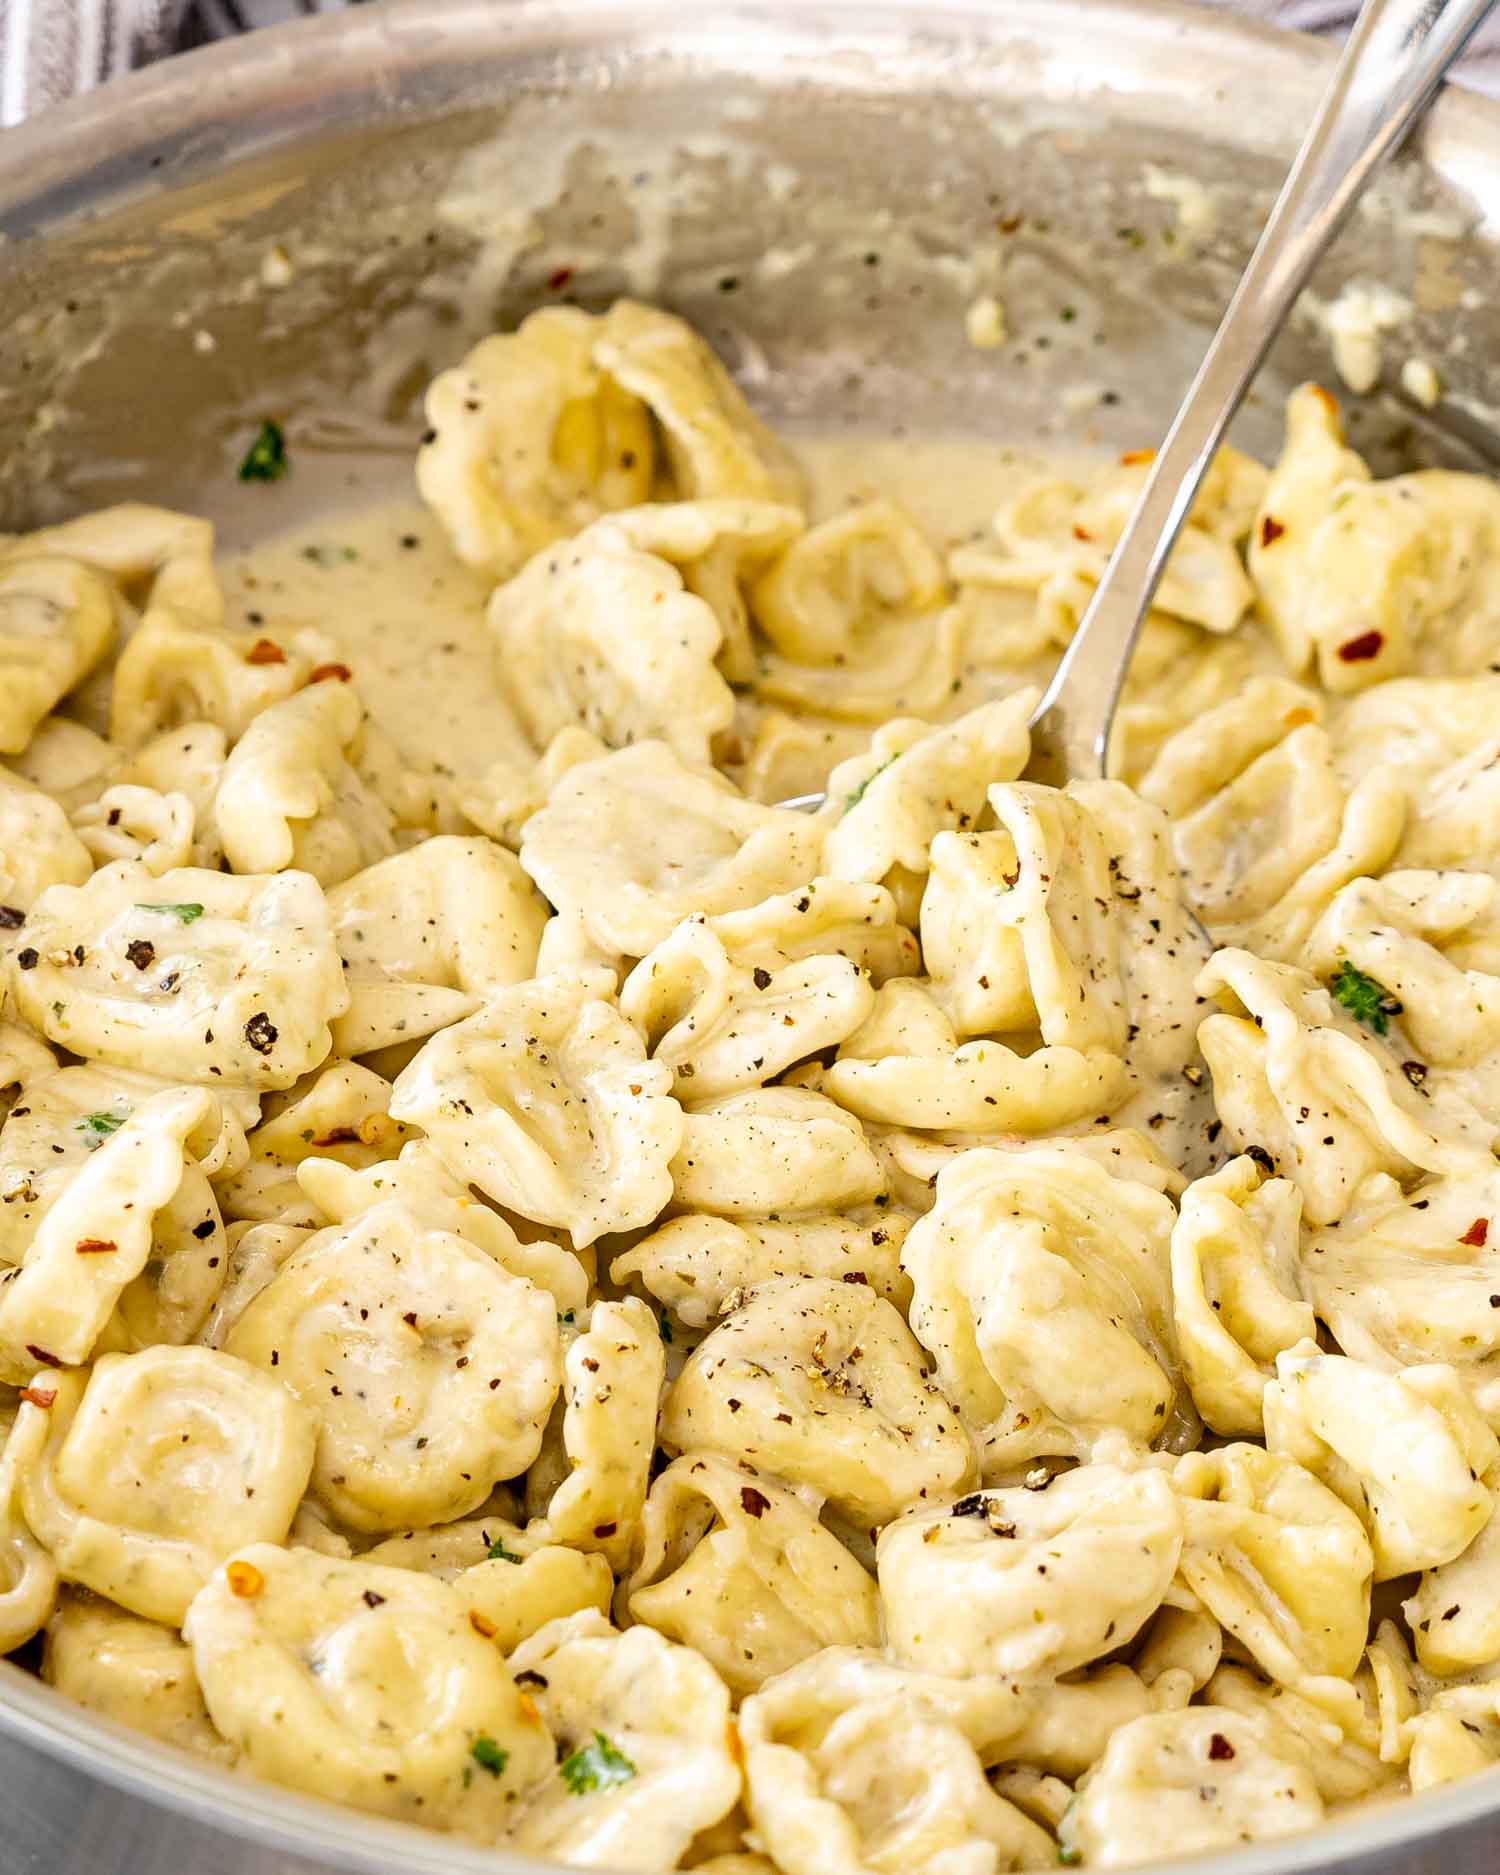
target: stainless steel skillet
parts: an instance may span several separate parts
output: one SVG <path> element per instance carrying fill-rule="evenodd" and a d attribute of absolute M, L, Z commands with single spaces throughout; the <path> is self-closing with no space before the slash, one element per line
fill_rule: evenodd
<path fill-rule="evenodd" d="M 419 428 L 411 392 L 482 326 L 560 293 L 655 292 L 705 325 L 777 419 L 965 430 L 975 409 L 1003 412 L 1004 440 L 1122 448 L 1154 440 L 1182 388 L 1327 74 L 1319 48 L 1183 8 L 1093 0 L 856 4 L 825 0 L 682 8 L 668 0 L 411 0 L 193 55 L 0 140 L 2 525 L 15 526 L 132 492 L 220 510 L 229 529 L 276 523 L 285 511 L 235 509 L 230 463 L 261 413 L 292 411 L 304 446 L 354 466 L 382 448 L 399 462 Z M 325 1870 L 516 1871 L 528 1866 L 225 1777 L 87 1719 L 16 1668 L 0 1670 L 0 1875 L 321 1875 Z M 1396 287 L 1416 308 L 1384 341 L 1391 382 L 1407 356 L 1430 357 L 1450 389 L 1436 414 L 1392 397 L 1358 407 L 1355 438 L 1380 461 L 1487 457 L 1500 385 L 1494 217 L 1500 216 L 1500 116 L 1478 101 L 1449 97 L 1385 192 L 1348 231 L 1317 291 L 1360 277 Z M 1481 1875 L 1500 1860 L 1500 1776 L 1354 1818 L 1319 1835 L 1178 1868 L 1250 1875 Z M 1330 369 L 1325 341 L 1307 329 L 1289 333 L 1239 434 L 1249 448 L 1275 448 L 1277 387 Z M 1003 296 L 1015 340 L 992 353 L 968 346 L 964 308 L 991 289 Z M 1194 232 L 1181 210 L 1184 180 L 1208 185 L 1214 227 Z M 273 248 L 290 264 L 288 284 L 262 285 Z M 296 478 L 267 494 L 293 502 Z"/>

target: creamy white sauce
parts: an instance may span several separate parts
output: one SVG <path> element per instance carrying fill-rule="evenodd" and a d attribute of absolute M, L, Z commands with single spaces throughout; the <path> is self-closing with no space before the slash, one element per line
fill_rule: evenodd
<path fill-rule="evenodd" d="M 222 558 L 221 571 L 229 622 L 275 631 L 315 628 L 334 642 L 336 657 L 349 666 L 366 707 L 414 768 L 443 775 L 475 776 L 502 758 L 525 759 L 497 683 L 484 612 L 492 582 L 459 563 L 437 522 L 379 458 L 353 469 L 304 456 L 282 484 L 253 486 L 237 496 L 227 530 L 231 540 L 253 538 L 257 496 L 274 526 L 293 513 L 314 514 Z M 986 529 L 995 508 L 1049 464 L 1038 454 L 964 439 L 915 441 L 842 436 L 802 440 L 795 449 L 809 476 L 814 519 L 881 495 L 905 506 L 941 550 Z"/>

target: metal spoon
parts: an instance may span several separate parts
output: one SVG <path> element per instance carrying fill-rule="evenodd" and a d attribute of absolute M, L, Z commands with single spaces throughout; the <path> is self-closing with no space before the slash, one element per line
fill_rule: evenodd
<path fill-rule="evenodd" d="M 1497 0 L 1366 0 L 1318 110 L 1230 304 L 1152 466 L 1133 510 L 1085 613 L 1031 719 L 1030 778 L 1054 784 L 1105 773 L 1110 730 L 1134 647 L 1169 555 L 1225 431 L 1307 280 L 1371 177 L 1419 117 L 1447 71 Z M 821 792 L 782 802 L 788 807 L 816 810 L 826 798 Z"/>

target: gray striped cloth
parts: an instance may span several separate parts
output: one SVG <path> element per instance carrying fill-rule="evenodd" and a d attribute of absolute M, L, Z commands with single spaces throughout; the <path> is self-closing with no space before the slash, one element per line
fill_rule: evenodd
<path fill-rule="evenodd" d="M 41 108 L 141 64 L 217 39 L 307 14 L 334 10 L 358 0 L 0 0 L 0 123 L 13 124 Z M 1198 4 L 1243 12 L 1304 30 L 1338 34 L 1356 13 L 1356 0 L 1198 0 Z M 1500 95 L 1500 20 L 1485 28 L 1460 73 L 1465 81 Z"/>

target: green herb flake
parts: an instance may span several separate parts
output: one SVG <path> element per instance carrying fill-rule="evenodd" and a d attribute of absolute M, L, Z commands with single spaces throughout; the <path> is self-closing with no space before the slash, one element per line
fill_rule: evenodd
<path fill-rule="evenodd" d="M 561 1312 L 557 1314 L 557 1321 L 558 1325 L 572 1325 L 575 1319 L 575 1312 L 571 1309 L 565 1313 Z"/>
<path fill-rule="evenodd" d="M 1060 308 L 1059 316 L 1062 323 L 1071 323 L 1075 321 L 1077 316 L 1076 308 L 1070 305 L 1065 305 Z"/>
<path fill-rule="evenodd" d="M 1082 1859 L 1080 1851 L 1066 1844 L 1060 1844 L 1058 1850 L 1058 1862 L 1065 1866 L 1073 1866 L 1079 1864 Z"/>
<path fill-rule="evenodd" d="M 1328 985 L 1334 999 L 1360 1022 L 1381 1037 L 1387 1034 L 1390 1017 L 1401 1013 L 1402 1005 L 1379 981 L 1362 971 L 1345 959 Z"/>
<path fill-rule="evenodd" d="M 279 480 L 289 471 L 291 464 L 287 453 L 284 433 L 279 425 L 273 421 L 266 419 L 239 466 L 238 477 L 242 482 L 260 481 L 269 482 Z"/>
<path fill-rule="evenodd" d="M 486 1556 L 488 1560 L 499 1560 L 518 1565 L 524 1561 L 523 1557 L 509 1550 L 506 1546 L 503 1538 L 498 1538 L 487 1545 Z"/>
<path fill-rule="evenodd" d="M 492 1776 L 497 1778 L 505 1771 L 509 1755 L 493 1738 L 481 1732 L 476 1737 L 470 1747 L 470 1754 L 476 1763 Z"/>
<path fill-rule="evenodd" d="M 673 1341 L 673 1329 L 668 1315 L 664 1310 L 659 1319 L 660 1336 L 663 1343 L 670 1346 Z"/>
<path fill-rule="evenodd" d="M 358 557 L 356 550 L 346 545 L 317 543 L 306 546 L 302 549 L 303 557 L 322 568 L 327 569 L 356 561 Z"/>
<path fill-rule="evenodd" d="M 602 1791 L 622 1784 L 637 1775 L 637 1767 L 600 1732 L 596 1731 L 592 1743 L 582 1746 L 560 1762 L 560 1773 L 571 1794 L 580 1795 Z"/>
<path fill-rule="evenodd" d="M 136 909 L 156 912 L 174 917 L 184 925 L 192 924 L 204 914 L 205 906 L 200 903 L 171 903 L 137 902 Z"/>
<path fill-rule="evenodd" d="M 105 1138 L 114 1133 L 123 1125 L 125 1116 L 107 1111 L 98 1111 L 81 1117 L 75 1124 L 78 1131 L 84 1135 L 86 1145 L 90 1151 L 95 1150 L 102 1144 Z"/>
<path fill-rule="evenodd" d="M 473 1782 L 474 1768 L 472 1764 L 464 1766 L 462 1776 L 462 1782 L 463 1788 L 467 1790 L 471 1787 Z"/>
<path fill-rule="evenodd" d="M 859 803 L 874 780 L 898 758 L 893 756 L 889 758 L 873 771 L 852 791 L 845 798 L 845 813 L 851 810 Z"/>

